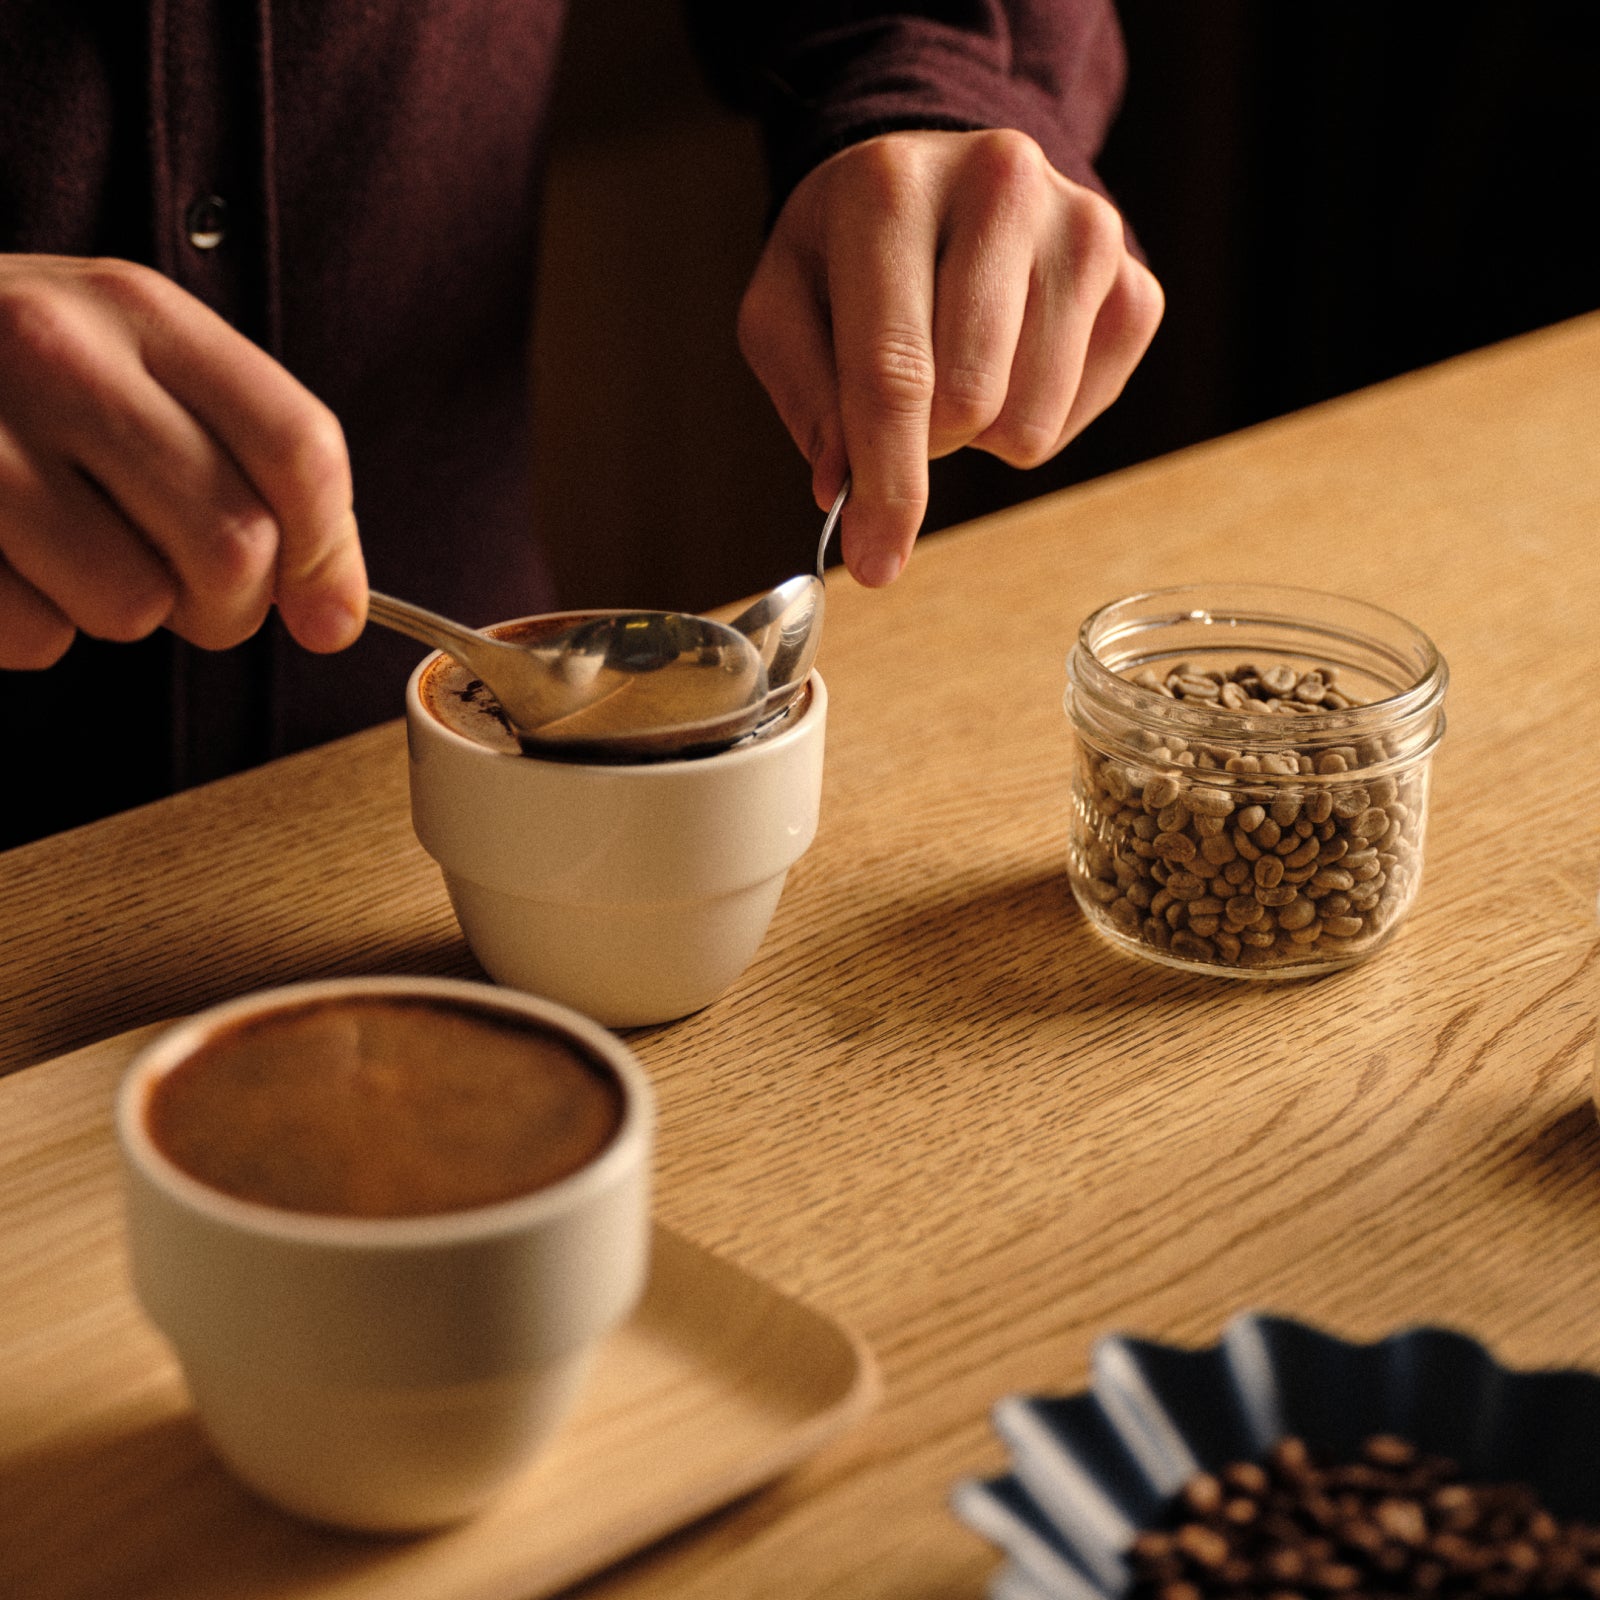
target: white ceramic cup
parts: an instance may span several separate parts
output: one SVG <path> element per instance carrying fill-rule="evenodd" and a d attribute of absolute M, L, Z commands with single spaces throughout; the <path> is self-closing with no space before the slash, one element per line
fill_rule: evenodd
<path fill-rule="evenodd" d="M 593 1349 L 636 1305 L 647 1276 L 653 1100 L 647 1077 L 624 1045 L 597 1025 L 554 1004 L 486 985 L 439 979 L 370 978 L 302 984 L 223 1004 L 167 1031 L 135 1058 L 119 1092 L 115 1116 L 126 1176 L 128 1242 L 135 1294 L 176 1352 L 202 1425 L 223 1461 L 249 1486 L 284 1509 L 322 1523 L 376 1533 L 414 1531 L 458 1521 L 476 1511 L 529 1463 L 576 1396 Z M 222 1029 L 286 1006 L 370 996 L 430 1001 L 525 1021 L 572 1043 L 613 1077 L 622 1094 L 622 1124 L 596 1157 L 571 1175 L 520 1197 L 471 1209 L 409 1217 L 322 1216 L 242 1200 L 199 1181 L 170 1160 L 151 1138 L 145 1111 L 156 1082 Z"/>
<path fill-rule="evenodd" d="M 707 1006 L 734 983 L 753 959 L 776 909 L 789 870 L 816 835 L 821 791 L 827 692 L 819 674 L 808 679 L 806 704 L 780 732 L 722 752 L 684 760 L 607 766 L 541 759 L 490 747 L 452 729 L 429 710 L 422 684 L 430 671 L 448 666 L 436 655 L 424 660 L 410 678 L 406 698 L 412 814 L 416 835 L 439 866 L 464 936 L 485 971 L 502 984 L 553 998 L 615 1028 L 669 1021 Z"/>

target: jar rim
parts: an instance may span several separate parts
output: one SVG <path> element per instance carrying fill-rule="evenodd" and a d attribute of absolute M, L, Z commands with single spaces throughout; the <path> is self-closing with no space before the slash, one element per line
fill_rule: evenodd
<path fill-rule="evenodd" d="M 1302 586 L 1240 582 L 1187 583 L 1141 591 L 1099 606 L 1083 620 L 1066 666 L 1072 688 L 1128 717 L 1158 716 L 1165 725 L 1201 737 L 1215 737 L 1220 725 L 1234 733 L 1299 743 L 1320 743 L 1435 716 L 1443 730 L 1440 709 L 1448 684 L 1448 665 L 1428 635 L 1399 614 L 1361 599 Z M 1286 716 L 1268 712 L 1257 715 L 1175 700 L 1133 682 L 1105 661 L 1100 653 L 1108 642 L 1184 623 L 1235 627 L 1247 622 L 1340 637 L 1373 650 L 1414 680 L 1392 694 L 1348 707 Z M 1322 624 L 1313 619 L 1319 609 L 1327 615 Z M 1375 632 L 1357 631 L 1362 620 Z"/>

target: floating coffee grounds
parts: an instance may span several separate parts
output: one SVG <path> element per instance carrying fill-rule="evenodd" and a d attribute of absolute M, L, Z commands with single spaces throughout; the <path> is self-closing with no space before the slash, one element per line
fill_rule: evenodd
<path fill-rule="evenodd" d="M 1167 1527 L 1141 1533 L 1130 1552 L 1131 1600 L 1189 1600 L 1393 1597 L 1600 1596 L 1600 1528 L 1556 1519 L 1524 1485 L 1468 1483 L 1452 1460 L 1423 1453 L 1402 1437 L 1378 1435 L 1367 1438 L 1355 1462 L 1333 1463 L 1316 1459 L 1302 1439 L 1282 1439 L 1264 1463 L 1241 1461 L 1193 1476 L 1181 1491 Z"/>
<path fill-rule="evenodd" d="M 1080 890 L 1113 931 L 1187 961 L 1234 967 L 1298 966 L 1321 959 L 1343 961 L 1380 941 L 1409 903 L 1419 878 L 1426 773 L 1393 760 L 1395 749 L 1382 737 L 1296 739 L 1291 724 L 1303 716 L 1352 708 L 1334 666 L 1239 665 L 1225 671 L 1179 662 L 1162 673 L 1140 668 L 1127 681 L 1165 697 L 1215 710 L 1224 725 L 1229 715 L 1254 718 L 1250 741 L 1194 740 L 1137 727 L 1127 735 L 1140 759 L 1113 758 L 1085 745 L 1077 802 L 1083 815 Z M 1257 734 L 1263 719 L 1284 721 L 1284 735 L 1265 748 Z"/>

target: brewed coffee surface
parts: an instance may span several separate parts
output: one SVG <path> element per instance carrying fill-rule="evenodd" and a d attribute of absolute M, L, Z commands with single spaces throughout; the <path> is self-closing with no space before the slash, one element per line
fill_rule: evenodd
<path fill-rule="evenodd" d="M 621 1089 L 608 1069 L 556 1035 L 515 1021 L 448 1005 L 380 998 L 317 1003 L 246 1022 L 218 1033 L 155 1086 L 146 1109 L 151 1137 L 169 1159 L 205 1184 L 244 1199 L 298 1212 L 366 1217 L 416 1216 L 466 1209 L 512 1198 L 548 1186 L 584 1166 L 614 1138 L 622 1118 Z"/>

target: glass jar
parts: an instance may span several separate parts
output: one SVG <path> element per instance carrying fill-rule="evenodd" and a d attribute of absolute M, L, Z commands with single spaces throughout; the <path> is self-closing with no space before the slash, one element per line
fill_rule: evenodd
<path fill-rule="evenodd" d="M 1169 966 L 1248 978 L 1298 978 L 1350 966 L 1391 940 L 1414 899 L 1421 876 L 1431 757 L 1444 729 L 1445 663 L 1427 636 L 1396 615 L 1356 600 L 1299 588 L 1248 584 L 1201 584 L 1139 594 L 1104 607 L 1085 620 L 1067 664 L 1066 710 L 1075 738 L 1068 865 L 1074 894 L 1093 926 L 1122 949 Z"/>

